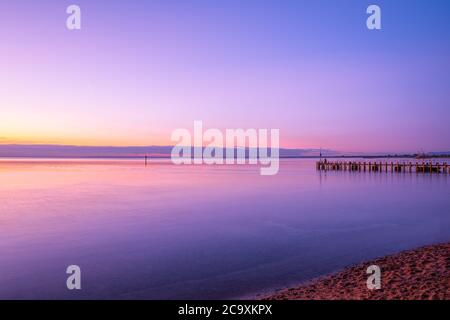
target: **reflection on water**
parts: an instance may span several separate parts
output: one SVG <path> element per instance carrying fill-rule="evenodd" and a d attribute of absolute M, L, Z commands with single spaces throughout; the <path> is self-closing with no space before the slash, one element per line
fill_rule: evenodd
<path fill-rule="evenodd" d="M 450 187 L 448 175 L 427 175 L 411 173 L 316 172 L 313 160 L 281 160 L 279 175 L 273 176 L 260 176 L 258 166 L 173 166 L 168 160 L 153 161 L 147 168 L 139 160 L 0 160 L 0 298 L 144 298 L 153 299 L 236 298 L 285 286 L 336 270 L 349 264 L 422 245 L 450 240 Z M 82 291 L 66 290 L 66 267 L 72 264 L 80 265 L 82 272 Z"/>

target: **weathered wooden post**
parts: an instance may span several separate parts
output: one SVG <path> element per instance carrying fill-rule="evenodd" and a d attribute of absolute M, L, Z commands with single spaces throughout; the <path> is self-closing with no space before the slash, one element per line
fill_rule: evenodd
<path fill-rule="evenodd" d="M 445 161 L 443 164 L 443 173 L 447 173 L 447 164 Z"/>

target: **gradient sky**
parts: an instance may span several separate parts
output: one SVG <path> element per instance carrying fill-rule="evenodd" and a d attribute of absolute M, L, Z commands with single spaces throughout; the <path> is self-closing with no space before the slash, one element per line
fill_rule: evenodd
<path fill-rule="evenodd" d="M 45 143 L 91 145 L 168 145 L 172 130 L 179 128 L 192 128 L 194 120 L 202 120 L 205 127 L 228 128 L 280 128 L 281 146 L 301 148 L 320 147 L 343 151 L 388 152 L 450 151 L 450 1 L 428 0 L 367 1 L 363 0 L 272 0 L 179 0 L 149 1 L 79 0 L 63 1 L 1 0 L 0 8 L 0 143 Z M 369 31 L 366 27 L 366 9 L 369 4 L 379 4 L 382 10 L 382 31 Z M 66 30 L 66 6 L 77 3 L 82 9 L 82 31 Z"/>

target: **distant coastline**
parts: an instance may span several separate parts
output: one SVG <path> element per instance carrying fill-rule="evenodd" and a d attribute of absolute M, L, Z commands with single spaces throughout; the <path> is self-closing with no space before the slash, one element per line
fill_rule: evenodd
<path fill-rule="evenodd" d="M 173 146 L 83 146 L 34 144 L 30 145 L 14 144 L 0 144 L 0 158 L 45 158 L 72 159 L 76 158 L 83 159 L 139 159 L 146 156 L 151 158 L 164 159 L 170 158 L 171 153 Z M 299 149 L 279 148 L 279 154 L 281 159 L 294 159 L 309 158 L 314 159 L 322 157 L 340 159 L 365 158 L 369 159 L 380 158 L 418 158 L 422 159 L 433 158 L 450 158 L 450 151 L 438 152 L 431 152 L 423 154 L 415 153 L 395 153 L 383 152 L 377 153 L 355 152 L 343 152 L 327 149 Z M 245 148 L 247 156 L 249 148 Z"/>
<path fill-rule="evenodd" d="M 146 155 L 136 156 L 10 156 L 0 155 L 0 159 L 68 159 L 111 159 L 124 160 L 143 159 Z M 428 156 L 424 158 L 417 158 L 413 155 L 402 155 L 394 156 L 390 155 L 368 156 L 359 155 L 353 156 L 345 156 L 347 155 L 339 156 L 322 156 L 322 158 L 335 159 L 415 159 L 419 160 L 436 159 L 443 158 L 441 159 L 446 159 L 450 158 L 450 154 L 446 155 L 436 155 Z M 280 156 L 279 159 L 320 159 L 320 156 Z M 148 159 L 171 159 L 170 155 L 156 155 L 148 154 Z"/>

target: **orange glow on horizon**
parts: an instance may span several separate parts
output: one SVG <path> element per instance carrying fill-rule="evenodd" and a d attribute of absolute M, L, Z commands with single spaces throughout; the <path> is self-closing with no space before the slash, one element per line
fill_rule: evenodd
<path fill-rule="evenodd" d="M 170 139 L 164 139 L 163 137 L 153 136 L 148 139 L 143 138 L 139 139 L 126 137 L 97 138 L 87 137 L 60 137 L 40 135 L 5 136 L 0 133 L 0 144 L 9 144 L 52 145 L 62 145 L 85 146 L 112 146 L 116 147 L 123 146 L 160 146 L 171 145 Z"/>

